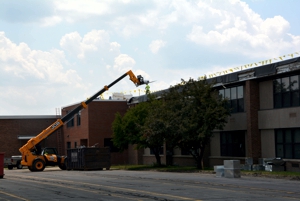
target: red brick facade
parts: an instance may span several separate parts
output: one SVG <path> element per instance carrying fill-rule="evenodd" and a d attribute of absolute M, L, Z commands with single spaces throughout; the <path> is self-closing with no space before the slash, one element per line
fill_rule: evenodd
<path fill-rule="evenodd" d="M 281 130 L 285 130 L 300 129 L 300 109 L 299 105 L 291 107 L 274 107 L 274 79 L 281 78 L 287 78 L 296 75 L 299 84 L 300 80 L 300 57 L 290 61 L 285 61 L 281 64 L 263 66 L 258 68 L 254 68 L 250 71 L 243 71 L 227 75 L 221 76 L 215 80 L 221 83 L 215 87 L 231 89 L 239 85 L 243 87 L 242 105 L 245 106 L 243 110 L 231 114 L 223 131 L 216 130 L 209 146 L 205 153 L 204 167 L 222 164 L 223 160 L 230 160 L 228 159 L 241 160 L 243 164 L 246 158 L 253 158 L 254 165 L 258 163 L 258 159 L 263 158 L 273 158 L 277 156 L 276 139 L 276 131 Z M 67 123 L 58 131 L 46 139 L 42 144 L 43 147 L 48 146 L 57 147 L 61 154 L 66 154 L 67 148 L 74 148 L 83 145 L 89 147 L 97 144 L 101 148 L 110 143 L 109 139 L 112 138 L 112 123 L 118 111 L 123 116 L 129 107 L 147 100 L 147 96 L 140 96 L 138 97 L 133 97 L 129 102 L 116 100 L 95 100 L 90 103 L 87 108 L 82 110 L 80 114 L 75 115 L 73 120 Z M 59 117 L 51 116 L 13 116 L 15 117 L 2 116 L 0 119 L 0 152 L 5 152 L 5 157 L 9 157 L 12 155 L 19 155 L 19 148 L 24 145 L 27 141 L 18 139 L 18 136 L 35 136 L 54 122 Z M 129 145 L 129 149 L 122 153 L 112 152 L 111 157 L 112 165 L 125 164 L 151 164 L 155 163 L 155 157 L 151 154 L 149 149 L 134 150 L 134 146 Z M 245 156 L 233 156 L 226 153 L 222 153 L 222 132 L 230 133 L 238 130 L 241 136 L 242 134 L 245 142 L 239 145 L 245 148 Z M 181 155 L 180 150 L 174 150 L 174 154 L 172 160 L 173 164 L 184 165 L 193 165 L 195 161 L 189 156 Z M 298 152 L 295 152 L 296 157 L 292 158 L 286 158 L 286 169 L 293 171 L 300 171 L 300 162 Z M 75 104 L 70 106 L 62 108 L 62 116 L 64 116 L 79 104 Z M 168 161 L 165 153 L 161 157 L 162 164 Z M 225 146 L 232 147 L 229 143 Z M 71 127 L 66 125 L 72 123 Z M 80 125 L 78 122 L 80 116 Z"/>
<path fill-rule="evenodd" d="M 259 103 L 259 91 L 258 82 L 255 80 L 248 80 L 247 82 L 246 80 L 245 93 L 245 105 L 247 116 L 247 129 L 246 140 L 248 151 L 248 157 L 251 157 L 256 164 L 258 163 L 258 159 L 261 158 L 261 139 L 260 132 L 258 128 L 258 112 L 260 108 Z"/>
<path fill-rule="evenodd" d="M 13 155 L 20 155 L 19 148 L 26 144 L 28 140 L 24 140 L 18 139 L 18 136 L 35 136 L 37 135 L 50 125 L 56 121 L 57 117 L 53 116 L 14 116 L 8 117 L 10 116 L 0 117 L 0 152 L 5 152 L 5 158 L 8 158 Z M 57 147 L 57 134 L 55 133 L 50 136 L 41 143 L 42 147 Z"/>
<path fill-rule="evenodd" d="M 68 148 L 73 148 L 84 145 L 89 147 L 95 145 L 100 147 L 104 147 L 104 143 L 105 139 L 112 138 L 112 123 L 114 120 L 116 112 L 124 115 L 127 110 L 128 106 L 126 101 L 102 100 L 95 100 L 89 104 L 87 108 L 81 111 L 80 118 L 80 125 L 77 124 L 78 115 L 74 115 L 74 126 L 69 127 L 65 124 L 63 128 L 65 147 L 66 151 L 68 144 L 72 146 Z M 111 155 L 111 164 L 128 164 L 128 150 L 122 153 L 112 152 Z M 68 113 L 66 112 L 71 110 L 78 105 L 74 105 L 67 107 L 62 108 L 62 114 L 63 116 Z"/>

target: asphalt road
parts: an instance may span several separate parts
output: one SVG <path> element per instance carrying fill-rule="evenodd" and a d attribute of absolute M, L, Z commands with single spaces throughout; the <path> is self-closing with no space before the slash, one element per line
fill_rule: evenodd
<path fill-rule="evenodd" d="M 193 173 L 169 173 L 149 171 L 132 171 L 114 170 L 92 171 L 63 171 L 58 168 L 47 168 L 42 172 L 31 172 L 27 169 L 4 170 L 4 179 L 0 179 L 0 201 L 5 200 L 70 200 L 74 201 L 89 200 L 160 200 L 168 201 L 173 200 L 202 200 L 213 201 L 240 200 L 238 201 L 254 200 L 258 201 L 267 200 L 277 201 L 294 200 L 300 200 L 300 181 L 295 181 L 283 179 L 262 178 L 242 176 L 241 178 L 229 178 L 217 177 L 213 174 Z"/>

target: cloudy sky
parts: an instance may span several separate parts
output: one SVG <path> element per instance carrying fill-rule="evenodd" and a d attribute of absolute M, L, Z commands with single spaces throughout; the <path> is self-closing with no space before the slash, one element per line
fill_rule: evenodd
<path fill-rule="evenodd" d="M 288 58 L 300 56 L 300 38 L 299 13 L 300 1 L 296 0 L 149 0 L 56 0 L 50 1 L 32 0 L 0 1 L 0 115 L 55 115 L 56 109 L 84 100 L 115 80 L 129 70 L 133 71 L 135 75 L 143 75 L 145 79 L 156 82 L 151 83 L 151 90 L 161 90 L 180 82 L 181 78 L 186 79 L 199 77 L 228 69 L 269 59 L 275 62 L 279 57 L 284 55 Z M 127 76 L 104 94 L 104 98 L 108 98 L 112 93 L 119 92 L 136 96 L 144 93 L 144 85 L 136 88 Z"/>

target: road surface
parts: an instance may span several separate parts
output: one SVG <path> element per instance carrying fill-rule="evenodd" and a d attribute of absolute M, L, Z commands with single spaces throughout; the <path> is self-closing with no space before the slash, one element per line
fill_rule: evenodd
<path fill-rule="evenodd" d="M 42 172 L 31 172 L 27 169 L 4 170 L 5 175 L 3 179 L 0 179 L 0 201 L 5 200 L 39 200 L 70 200 L 74 201 L 103 200 L 114 200 L 118 201 L 131 200 L 141 201 L 156 200 L 170 201 L 173 200 L 186 200 L 225 201 L 227 200 L 235 201 L 257 200 L 255 201 L 270 200 L 275 201 L 296 200 L 300 200 L 300 181 L 295 181 L 284 179 L 277 179 L 253 177 L 242 176 L 241 178 L 230 178 L 218 177 L 214 174 L 192 173 L 172 173 L 148 171 L 129 171 L 119 170 L 85 171 L 63 171 L 58 168 L 47 168 Z"/>

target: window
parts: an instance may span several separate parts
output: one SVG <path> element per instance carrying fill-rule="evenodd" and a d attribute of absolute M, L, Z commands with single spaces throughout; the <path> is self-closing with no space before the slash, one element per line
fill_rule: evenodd
<path fill-rule="evenodd" d="M 74 127 L 74 115 L 72 118 L 68 120 L 67 125 L 67 127 Z M 66 113 L 68 114 L 68 110 Z"/>
<path fill-rule="evenodd" d="M 276 147 L 275 145 L 276 153 L 276 157 L 286 158 L 293 159 L 300 159 L 300 128 L 297 128 L 293 129 L 279 129 L 275 130 L 275 141 Z"/>
<path fill-rule="evenodd" d="M 181 155 L 190 155 L 190 153 L 188 149 L 181 149 Z"/>
<path fill-rule="evenodd" d="M 79 111 L 77 115 L 77 126 L 81 125 L 81 111 Z"/>
<path fill-rule="evenodd" d="M 223 98 L 227 99 L 229 105 L 227 105 L 231 108 L 231 112 L 234 113 L 240 112 L 244 112 L 244 97 L 243 86 L 239 86 L 237 87 L 233 87 L 219 90 L 219 95 Z"/>
<path fill-rule="evenodd" d="M 281 108 L 299 106 L 300 101 L 299 94 L 299 75 L 295 75 L 293 76 L 286 77 L 275 79 L 273 82 L 274 103 L 274 108 Z"/>
<path fill-rule="evenodd" d="M 231 132 L 221 132 L 220 138 L 221 150 L 221 156 L 243 157 L 245 157 L 245 132 L 243 131 L 233 131 Z"/>
<path fill-rule="evenodd" d="M 74 118 L 73 118 L 67 122 L 67 127 L 74 127 Z"/>
<path fill-rule="evenodd" d="M 164 154 L 164 150 L 163 152 L 164 146 L 161 146 L 159 149 L 159 154 L 162 155 Z M 150 148 L 150 155 L 154 155 L 154 153 L 153 148 Z"/>
<path fill-rule="evenodd" d="M 113 145 L 113 143 L 112 138 L 104 138 L 104 147 L 110 147 L 110 152 L 119 152 L 119 149 Z"/>
<path fill-rule="evenodd" d="M 74 148 L 77 148 L 77 142 L 74 142 Z"/>
<path fill-rule="evenodd" d="M 71 149 L 71 142 L 67 142 L 67 149 Z"/>
<path fill-rule="evenodd" d="M 80 145 L 83 146 L 87 147 L 88 145 L 88 140 L 86 139 L 80 139 Z"/>

